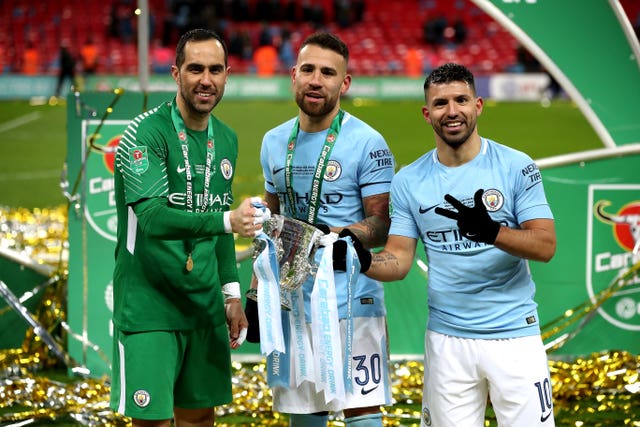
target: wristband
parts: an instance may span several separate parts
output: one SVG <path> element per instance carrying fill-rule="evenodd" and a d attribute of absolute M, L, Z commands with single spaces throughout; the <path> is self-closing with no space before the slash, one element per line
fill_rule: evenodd
<path fill-rule="evenodd" d="M 223 214 L 223 220 L 225 233 L 232 233 L 232 228 L 230 218 L 231 211 L 225 211 Z"/>
<path fill-rule="evenodd" d="M 222 286 L 222 292 L 225 298 L 225 302 L 230 299 L 241 299 L 240 286 L 239 282 L 231 282 Z"/>
<path fill-rule="evenodd" d="M 237 346 L 240 346 L 245 340 L 247 336 L 247 328 L 242 328 L 239 333 L 239 335 L 236 341 Z"/>

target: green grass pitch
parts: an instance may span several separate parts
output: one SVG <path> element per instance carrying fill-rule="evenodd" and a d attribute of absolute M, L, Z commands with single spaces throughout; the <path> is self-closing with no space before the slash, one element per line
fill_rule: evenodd
<path fill-rule="evenodd" d="M 25 101 L 0 102 L 0 206 L 10 207 L 41 208 L 57 206 L 66 203 L 59 186 L 61 173 L 66 157 L 67 146 L 66 127 L 66 107 L 59 105 L 54 106 L 46 105 L 33 106 Z M 556 101 L 547 109 L 536 103 L 498 103 L 486 101 L 483 113 L 478 120 L 479 134 L 526 152 L 534 159 L 603 147 L 599 138 L 582 113 L 572 102 Z M 260 142 L 265 131 L 295 115 L 297 110 L 293 101 L 245 101 L 223 100 L 214 112 L 237 131 L 239 138 L 239 155 L 234 186 L 237 201 L 248 195 L 262 195 L 263 189 L 259 160 Z M 369 123 L 384 136 L 393 152 L 399 167 L 408 164 L 434 146 L 432 129 L 424 120 L 421 113 L 422 103 L 414 101 L 383 101 L 345 99 L 342 105 L 346 110 Z"/>

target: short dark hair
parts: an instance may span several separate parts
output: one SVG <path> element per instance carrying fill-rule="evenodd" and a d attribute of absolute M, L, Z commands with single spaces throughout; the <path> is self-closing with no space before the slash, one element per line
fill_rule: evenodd
<path fill-rule="evenodd" d="M 219 41 L 223 48 L 224 52 L 224 58 L 225 66 L 227 65 L 228 57 L 227 48 L 222 38 L 218 34 L 210 30 L 197 28 L 199 29 L 193 29 L 186 32 L 180 37 L 176 49 L 176 58 L 175 63 L 178 68 L 182 66 L 185 60 L 185 53 L 184 51 L 186 43 L 190 41 L 198 41 L 215 40 Z"/>
<path fill-rule="evenodd" d="M 316 32 L 307 37 L 300 46 L 300 50 L 308 45 L 313 45 L 334 51 L 340 55 L 348 62 L 349 56 L 349 51 L 347 45 L 336 35 L 326 32 Z"/>
<path fill-rule="evenodd" d="M 433 84 L 442 84 L 454 82 L 464 82 L 468 84 L 475 95 L 476 92 L 474 78 L 473 74 L 465 66 L 454 63 L 447 63 L 436 68 L 429 74 L 424 83 L 424 87 L 425 93 Z"/>

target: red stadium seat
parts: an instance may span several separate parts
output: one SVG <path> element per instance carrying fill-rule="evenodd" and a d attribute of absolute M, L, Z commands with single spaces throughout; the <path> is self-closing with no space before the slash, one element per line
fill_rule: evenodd
<path fill-rule="evenodd" d="M 423 42 L 423 25 L 427 18 L 441 15 L 446 17 L 450 23 L 459 18 L 466 23 L 468 34 L 465 44 L 447 49 L 436 48 L 437 62 L 456 60 L 473 63 L 480 72 L 495 72 L 504 71 L 515 62 L 516 40 L 493 19 L 468 0 L 435 0 L 424 2 L 413 0 L 395 0 L 391 2 L 376 0 L 367 1 L 362 22 L 342 28 L 335 21 L 333 0 L 320 0 L 324 8 L 326 28 L 342 37 L 349 46 L 352 58 L 351 68 L 355 74 L 376 75 L 395 72 L 389 65 L 402 60 L 402 53 L 398 51 L 398 46 L 414 46 L 429 50 L 433 49 Z M 0 19 L 5 25 L 0 26 L 0 48 L 3 52 L 5 69 L 18 70 L 25 43 L 29 40 L 36 41 L 45 67 L 55 62 L 62 40 L 70 42 L 72 51 L 77 52 L 85 39 L 90 35 L 103 54 L 99 72 L 137 73 L 137 54 L 120 43 L 113 44 L 109 32 L 109 22 L 112 6 L 121 0 L 88 1 L 84 0 L 51 0 L 26 3 L 22 0 L 1 0 L 0 5 Z M 161 37 L 165 23 L 164 18 L 170 14 L 166 0 L 148 0 L 154 20 L 154 37 Z M 308 22 L 286 23 L 291 30 L 293 47 L 296 51 L 302 39 L 316 29 Z M 640 25 L 640 2 L 636 0 L 619 1 L 633 25 Z M 260 22 L 228 22 L 227 31 L 234 29 L 248 29 L 256 47 Z M 236 73 L 249 72 L 250 68 L 246 61 L 233 61 L 233 68 Z M 297 0 L 299 13 L 304 0 Z M 250 7 L 255 7 L 256 0 L 249 0 Z"/>

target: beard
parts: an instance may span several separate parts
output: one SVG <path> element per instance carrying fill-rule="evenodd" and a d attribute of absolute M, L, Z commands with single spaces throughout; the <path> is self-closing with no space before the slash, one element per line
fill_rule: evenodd
<path fill-rule="evenodd" d="M 449 146 L 454 149 L 459 147 L 468 139 L 468 135 L 464 134 L 457 135 L 453 138 L 441 132 L 437 133 L 443 141 Z"/>
<path fill-rule="evenodd" d="M 210 101 L 205 103 L 196 101 L 196 96 L 191 92 L 185 90 L 184 85 L 180 85 L 180 94 L 188 110 L 195 114 L 202 115 L 207 115 L 211 113 L 214 108 L 215 108 L 222 98 L 224 91 L 218 90 L 215 96 L 210 97 L 213 102 Z"/>
<path fill-rule="evenodd" d="M 470 137 L 472 135 L 475 128 L 475 122 L 470 126 L 466 127 L 464 131 L 459 132 L 455 134 L 447 133 L 444 127 L 440 126 L 434 128 L 435 133 L 450 147 L 456 149 L 465 143 Z"/>
<path fill-rule="evenodd" d="M 295 99 L 298 106 L 303 113 L 311 117 L 322 117 L 327 115 L 331 113 L 335 108 L 337 104 L 337 99 L 331 99 L 324 98 L 323 103 L 312 104 L 305 101 L 305 97 L 304 93 L 297 93 Z"/>

